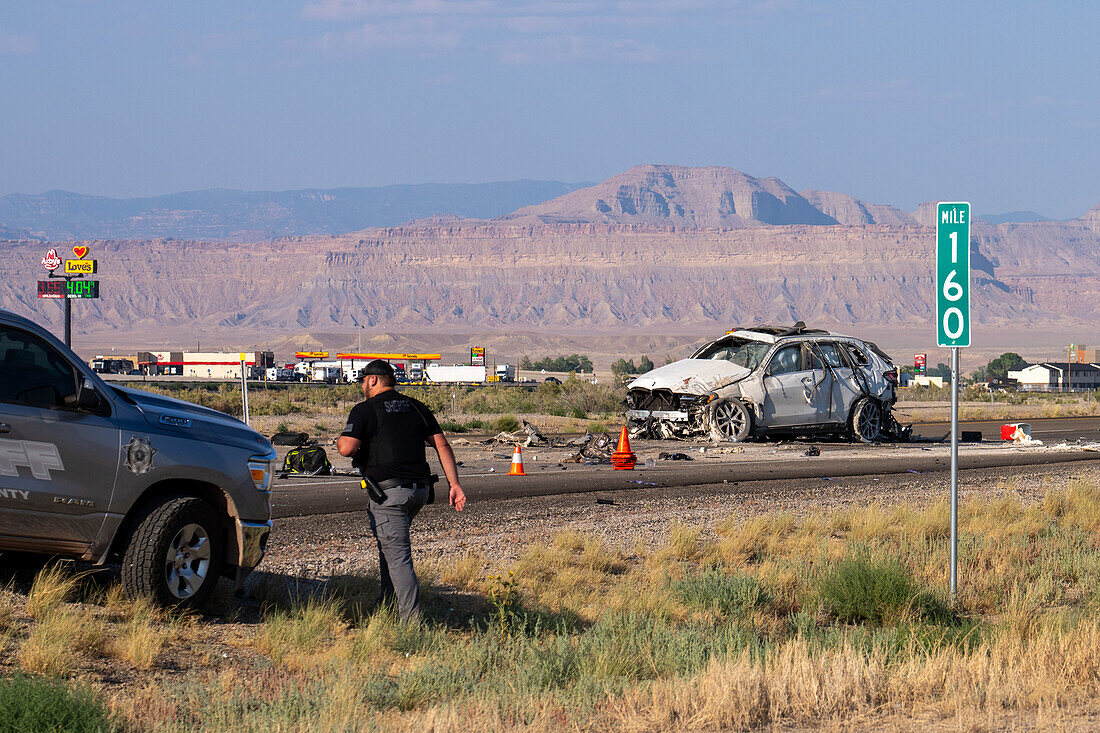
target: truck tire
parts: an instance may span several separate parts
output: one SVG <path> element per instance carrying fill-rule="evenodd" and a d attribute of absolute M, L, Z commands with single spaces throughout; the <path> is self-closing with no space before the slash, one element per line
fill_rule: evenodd
<path fill-rule="evenodd" d="M 209 505 L 196 497 L 166 497 L 145 509 L 137 519 L 123 558 L 121 575 L 124 591 L 131 597 L 144 596 L 165 607 L 198 608 L 207 600 L 217 584 L 225 554 L 223 522 Z"/>
<path fill-rule="evenodd" d="M 857 404 L 852 413 L 851 424 L 852 435 L 855 439 L 865 443 L 879 441 L 882 435 L 883 415 L 880 404 L 875 400 L 868 398 L 863 398 Z"/>

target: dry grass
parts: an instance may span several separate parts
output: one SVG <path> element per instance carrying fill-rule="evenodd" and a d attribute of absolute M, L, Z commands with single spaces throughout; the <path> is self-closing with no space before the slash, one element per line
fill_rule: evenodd
<path fill-rule="evenodd" d="M 804 639 L 793 639 L 773 647 L 761 660 L 746 652 L 727 660 L 714 660 L 699 676 L 658 682 L 649 688 L 630 693 L 615 703 L 608 728 L 631 731 L 702 730 L 745 730 L 772 724 L 814 724 L 844 720 L 885 710 L 910 714 L 932 710 L 944 715 L 965 713 L 980 720 L 987 711 L 1054 709 L 1087 703 L 1100 691 L 1100 622 L 1090 620 L 1064 632 L 1042 627 L 1025 641 L 1009 633 L 965 651 L 953 648 L 930 651 L 914 646 L 899 663 L 884 649 L 865 650 L 847 642 L 827 651 L 817 651 Z"/>
<path fill-rule="evenodd" d="M 742 521 L 717 517 L 712 528 L 672 525 L 663 545 L 630 553 L 610 549 L 592 537 L 570 531 L 529 547 L 514 567 L 491 568 L 477 551 L 425 572 L 447 588 L 424 587 L 428 618 L 423 624 L 402 624 L 388 611 L 368 610 L 378 590 L 374 578 L 334 577 L 318 591 L 297 590 L 263 611 L 263 619 L 236 641 L 250 653 L 234 664 L 195 664 L 188 673 L 153 679 L 114 705 L 135 729 L 535 731 L 616 730 L 636 731 L 869 726 L 929 719 L 960 728 L 988 728 L 1007 714 L 1030 726 L 1041 716 L 1091 714 L 1100 683 L 1100 485 L 1090 480 L 1050 489 L 1041 503 L 1026 503 L 1004 485 L 999 498 L 966 501 L 960 508 L 960 591 L 957 605 L 947 605 L 947 506 L 942 501 L 923 508 L 863 506 L 826 514 L 779 514 Z M 199 623 L 163 617 L 142 604 L 130 604 L 109 589 L 94 605 L 56 604 L 34 619 L 15 656 L 25 670 L 55 674 L 71 673 L 99 655 L 135 672 L 158 664 L 157 640 L 173 623 Z M 39 589 L 57 588 L 59 579 L 44 579 Z"/>
<path fill-rule="evenodd" d="M 146 599 L 141 598 L 126 602 L 121 602 L 117 599 L 110 599 L 107 605 L 121 614 L 124 620 L 109 648 L 109 652 L 112 657 L 127 662 L 136 669 L 147 670 L 153 667 L 166 642 L 167 634 L 165 630 L 166 618 L 163 612 L 156 608 Z"/>
<path fill-rule="evenodd" d="M 66 675 L 78 668 L 83 659 L 103 657 L 110 641 L 108 626 L 98 616 L 84 612 L 77 608 L 57 607 L 37 616 L 28 636 L 21 644 L 17 656 L 20 666 L 27 672 L 52 676 Z"/>
<path fill-rule="evenodd" d="M 263 624 L 257 643 L 258 648 L 277 662 L 306 666 L 316 655 L 324 653 L 338 635 L 346 629 L 342 608 L 335 601 L 310 598 L 304 603 L 285 611 L 281 610 L 272 613 Z"/>
<path fill-rule="evenodd" d="M 58 564 L 53 564 L 40 571 L 35 577 L 27 599 L 26 612 L 33 618 L 38 618 L 50 613 L 72 598 L 81 577 L 62 565 Z"/>
<path fill-rule="evenodd" d="M 456 558 L 447 558 L 434 563 L 434 572 L 441 582 L 451 585 L 460 589 L 474 590 L 479 589 L 484 590 L 484 580 L 489 567 L 489 563 L 484 553 L 477 551 L 464 553 Z"/>

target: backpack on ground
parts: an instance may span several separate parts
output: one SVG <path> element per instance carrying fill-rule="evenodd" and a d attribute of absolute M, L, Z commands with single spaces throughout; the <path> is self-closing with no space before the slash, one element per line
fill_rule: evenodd
<path fill-rule="evenodd" d="M 284 461 L 283 472 L 292 474 L 307 475 L 330 475 L 332 467 L 322 446 L 310 445 L 293 449 L 289 451 Z"/>

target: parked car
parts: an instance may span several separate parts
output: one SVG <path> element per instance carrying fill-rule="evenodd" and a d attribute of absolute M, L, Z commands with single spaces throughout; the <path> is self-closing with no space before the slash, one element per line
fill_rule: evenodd
<path fill-rule="evenodd" d="M 120 563 L 123 588 L 128 594 L 150 596 L 157 604 L 186 607 L 202 605 L 222 574 L 234 579 L 238 586 L 263 557 L 270 528 L 272 463 L 277 458 L 270 441 L 235 418 L 198 405 L 105 382 L 54 336 L 25 318 L 0 309 L 0 551 L 19 551 L 74 557 L 97 564 Z"/>
<path fill-rule="evenodd" d="M 907 430 L 896 424 L 891 411 L 896 399 L 897 372 L 888 356 L 872 342 L 807 327 L 800 322 L 791 327 L 760 326 L 733 330 L 697 350 L 692 356 L 652 370 L 628 383 L 627 420 L 633 434 L 657 438 L 681 438 L 704 435 L 717 440 L 738 441 L 761 434 L 842 434 L 867 442 L 886 437 L 907 438 Z"/>

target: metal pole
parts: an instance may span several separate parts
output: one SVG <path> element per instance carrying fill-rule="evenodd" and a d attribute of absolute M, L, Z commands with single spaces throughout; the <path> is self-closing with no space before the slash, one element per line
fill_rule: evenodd
<path fill-rule="evenodd" d="M 950 540 L 951 544 L 950 555 L 950 595 L 952 603 L 956 600 L 957 582 L 957 555 L 958 543 L 957 526 L 958 504 L 958 394 L 959 372 L 959 347 L 952 347 L 951 352 L 951 445 L 950 468 Z"/>
<path fill-rule="evenodd" d="M 241 361 L 241 377 L 242 399 L 242 410 L 244 422 L 249 425 L 249 416 L 246 372 L 246 363 L 243 358 Z"/>
<path fill-rule="evenodd" d="M 71 349 L 71 315 L 72 311 L 71 306 L 71 300 L 68 296 L 68 288 L 69 278 L 66 278 L 65 316 L 64 331 L 64 339 L 65 345 Z"/>

